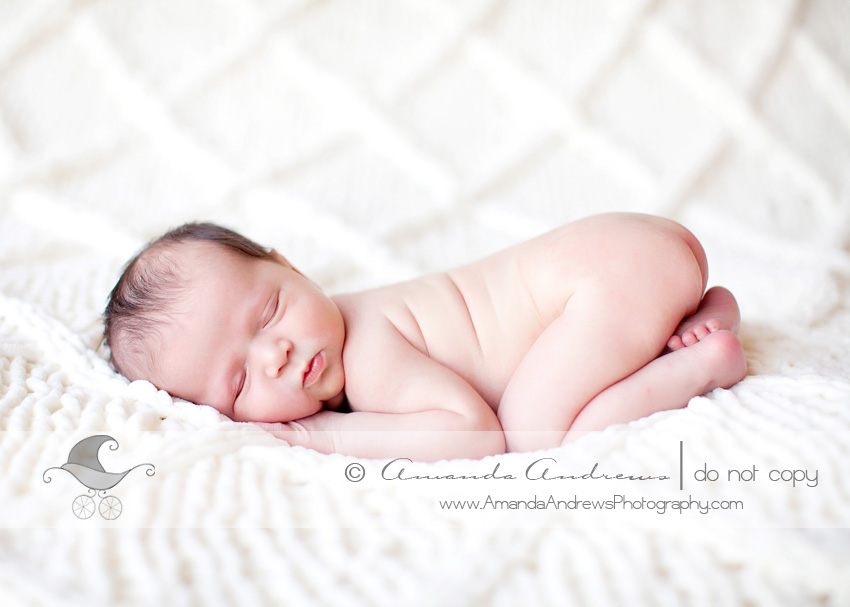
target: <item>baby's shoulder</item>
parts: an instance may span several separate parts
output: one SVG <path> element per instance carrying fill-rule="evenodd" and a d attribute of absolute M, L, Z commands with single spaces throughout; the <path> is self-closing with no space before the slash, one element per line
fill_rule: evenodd
<path fill-rule="evenodd" d="M 398 324 L 399 320 L 409 313 L 408 301 L 410 296 L 410 289 L 405 282 L 397 285 L 390 285 L 331 297 L 341 312 L 346 328 L 346 348 L 356 342 L 358 346 L 362 342 L 368 343 L 370 336 L 383 333 L 387 328 L 387 323 L 393 327 Z"/>
<path fill-rule="evenodd" d="M 353 410 L 380 410 L 391 405 L 400 383 L 410 383 L 410 375 L 415 375 L 418 368 L 427 363 L 427 350 L 420 349 L 421 334 L 417 334 L 415 326 L 406 321 L 410 317 L 403 300 L 395 297 L 389 292 L 365 292 L 334 298 L 343 316 L 346 326 L 346 335 L 343 350 L 343 366 L 345 370 L 346 394 Z"/>

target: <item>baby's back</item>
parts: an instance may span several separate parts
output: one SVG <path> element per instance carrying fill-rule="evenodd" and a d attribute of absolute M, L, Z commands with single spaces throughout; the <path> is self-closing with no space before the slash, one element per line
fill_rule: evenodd
<path fill-rule="evenodd" d="M 463 377 L 496 411 L 503 392 L 515 369 L 538 336 L 563 309 L 568 297 L 567 286 L 562 279 L 561 250 L 567 243 L 565 227 L 468 265 L 442 273 L 432 274 L 407 282 L 335 298 L 347 322 L 356 322 L 364 310 L 385 316 L 413 347 Z"/>

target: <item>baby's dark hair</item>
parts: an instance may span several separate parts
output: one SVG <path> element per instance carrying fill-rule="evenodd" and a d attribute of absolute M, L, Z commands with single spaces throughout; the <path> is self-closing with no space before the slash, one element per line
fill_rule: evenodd
<path fill-rule="evenodd" d="M 138 370 L 140 357 L 147 358 L 147 368 L 152 362 L 152 341 L 158 333 L 157 329 L 174 312 L 178 297 L 185 289 L 187 281 L 180 268 L 180 258 L 175 255 L 178 246 L 191 242 L 203 242 L 212 243 L 232 253 L 258 259 L 273 259 L 271 251 L 234 231 L 212 223 L 187 223 L 170 231 L 149 243 L 128 262 L 110 294 L 103 314 L 104 330 L 104 342 L 109 348 L 111 361 L 115 369 L 134 380 L 142 377 Z"/>

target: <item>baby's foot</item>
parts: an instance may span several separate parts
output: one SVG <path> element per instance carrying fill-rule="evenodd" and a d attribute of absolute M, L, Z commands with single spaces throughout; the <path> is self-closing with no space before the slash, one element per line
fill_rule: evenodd
<path fill-rule="evenodd" d="M 740 312 L 734 296 L 726 289 L 722 287 L 713 287 L 706 292 L 696 312 L 682 320 L 671 338 L 667 341 L 667 346 L 671 352 L 695 344 L 710 334 L 722 330 L 727 330 L 737 334 L 740 323 Z"/>
<path fill-rule="evenodd" d="M 721 329 L 707 335 L 692 346 L 682 348 L 660 359 L 669 359 L 674 368 L 680 369 L 689 375 L 689 380 L 694 382 L 693 389 L 694 395 L 704 394 L 716 388 L 728 388 L 745 378 L 747 371 L 746 358 L 740 341 L 734 333 Z"/>

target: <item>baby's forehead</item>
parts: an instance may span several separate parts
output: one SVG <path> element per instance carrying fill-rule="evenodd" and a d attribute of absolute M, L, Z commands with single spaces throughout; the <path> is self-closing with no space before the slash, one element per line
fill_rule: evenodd
<path fill-rule="evenodd" d="M 237 275 L 245 270 L 260 260 L 235 252 L 220 244 L 203 241 L 192 241 L 177 245 L 169 261 L 187 283 L 202 281 L 216 280 Z"/>
<path fill-rule="evenodd" d="M 182 264 L 200 263 L 212 261 L 214 262 L 228 259 L 235 258 L 236 254 L 223 245 L 214 242 L 190 240 L 171 245 L 171 250 L 166 253 L 171 254 Z"/>
<path fill-rule="evenodd" d="M 250 256 L 215 243 L 202 242 L 185 251 L 179 264 L 183 269 L 184 289 L 189 292 L 205 291 L 209 295 L 209 288 L 218 289 L 221 297 L 230 298 L 240 293 L 257 289 L 259 279 L 267 274 L 261 269 L 274 260 Z"/>

